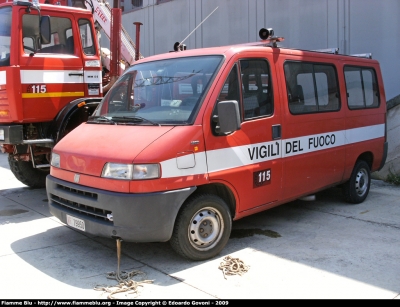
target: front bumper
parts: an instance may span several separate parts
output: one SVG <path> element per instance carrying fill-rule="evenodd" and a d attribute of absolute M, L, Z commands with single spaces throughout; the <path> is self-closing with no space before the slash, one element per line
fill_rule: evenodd
<path fill-rule="evenodd" d="M 46 179 L 46 188 L 50 213 L 67 225 L 67 214 L 85 221 L 85 232 L 102 237 L 119 238 L 128 242 L 167 242 L 171 237 L 176 217 L 184 201 L 195 191 L 196 187 L 192 187 L 179 190 L 153 193 L 135 194 L 117 193 L 83 186 L 64 181 L 48 175 Z M 110 213 L 114 217 L 111 222 L 107 217 Z"/>

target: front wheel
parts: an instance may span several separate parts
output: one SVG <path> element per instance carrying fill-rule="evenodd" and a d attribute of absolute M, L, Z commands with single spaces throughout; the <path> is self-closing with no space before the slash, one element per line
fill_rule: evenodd
<path fill-rule="evenodd" d="M 343 193 L 346 201 L 350 203 L 357 204 L 363 202 L 366 198 L 369 192 L 371 179 L 370 168 L 368 164 L 365 161 L 361 160 L 356 163 L 356 164 L 352 172 L 350 179 L 343 186 Z"/>
<path fill-rule="evenodd" d="M 19 181 L 28 186 L 32 188 L 44 188 L 46 181 L 46 177 L 49 173 L 49 169 L 42 169 L 34 168 L 31 161 L 18 161 L 14 159 L 12 155 L 9 155 L 8 158 L 10 169 L 14 175 Z"/>
<path fill-rule="evenodd" d="M 176 221 L 170 243 L 175 252 L 184 257 L 196 261 L 209 259 L 219 254 L 229 240 L 232 226 L 232 221 L 231 214 L 225 202 L 217 196 L 209 194 L 200 194 L 190 199 L 184 206 L 179 213 Z"/>

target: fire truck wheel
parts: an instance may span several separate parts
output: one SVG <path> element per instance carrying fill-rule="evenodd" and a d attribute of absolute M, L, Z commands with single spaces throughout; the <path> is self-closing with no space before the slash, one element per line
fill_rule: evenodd
<path fill-rule="evenodd" d="M 41 169 L 33 168 L 32 162 L 21 161 L 17 161 L 13 159 L 12 155 L 9 155 L 8 158 L 10 169 L 16 178 L 24 184 L 32 188 L 45 188 L 46 177 L 49 172 Z"/>
<path fill-rule="evenodd" d="M 370 168 L 368 164 L 365 161 L 361 160 L 356 163 L 350 178 L 343 186 L 343 193 L 346 201 L 350 203 L 357 204 L 363 202 L 366 198 L 369 192 L 371 179 Z"/>
<path fill-rule="evenodd" d="M 219 254 L 229 240 L 232 224 L 231 214 L 225 202 L 217 196 L 209 194 L 200 194 L 188 199 L 186 204 L 182 207 L 177 217 L 170 243 L 175 252 L 184 257 L 196 261 L 209 259 Z"/>

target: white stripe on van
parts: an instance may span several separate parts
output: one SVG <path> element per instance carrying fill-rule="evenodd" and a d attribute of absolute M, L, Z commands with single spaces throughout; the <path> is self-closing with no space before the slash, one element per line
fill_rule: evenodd
<path fill-rule="evenodd" d="M 207 163 L 209 173 L 225 170 L 281 158 L 284 158 L 351 144 L 374 139 L 385 136 L 385 124 L 369 126 L 345 130 L 305 136 L 283 140 L 272 141 L 208 151 L 205 156 L 204 152 L 195 153 L 196 167 L 182 170 L 177 168 L 176 159 L 170 159 L 161 163 L 162 169 L 162 178 L 167 178 L 203 174 L 207 172 Z"/>
<path fill-rule="evenodd" d="M 204 151 L 195 154 L 195 165 L 193 168 L 179 169 L 177 166 L 177 159 L 175 158 L 171 159 L 161 162 L 162 172 L 162 178 L 180 177 L 184 177 L 194 175 L 204 174 L 207 173 L 207 165 L 205 152 Z"/>

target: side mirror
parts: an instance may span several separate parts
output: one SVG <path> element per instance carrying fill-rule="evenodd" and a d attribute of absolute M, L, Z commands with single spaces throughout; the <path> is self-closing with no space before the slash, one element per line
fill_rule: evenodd
<path fill-rule="evenodd" d="M 217 106 L 218 114 L 214 120 L 216 120 L 217 124 L 215 129 L 218 134 L 223 134 L 233 132 L 241 128 L 240 115 L 238 102 L 234 100 L 230 101 L 222 101 L 218 102 Z"/>
<path fill-rule="evenodd" d="M 40 20 L 40 29 L 41 43 L 44 44 L 49 44 L 51 40 L 51 31 L 50 20 L 50 16 L 42 16 Z"/>

